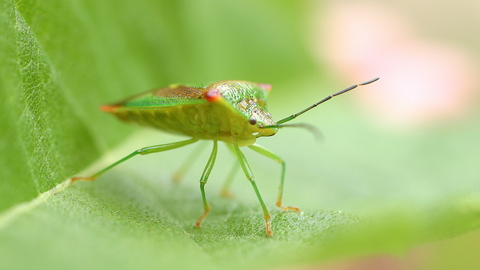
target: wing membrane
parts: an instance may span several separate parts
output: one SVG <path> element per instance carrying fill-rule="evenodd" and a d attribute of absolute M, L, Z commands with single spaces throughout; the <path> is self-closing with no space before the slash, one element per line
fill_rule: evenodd
<path fill-rule="evenodd" d="M 113 106 L 120 107 L 127 107 L 131 108 L 136 107 L 167 107 L 180 105 L 195 104 L 204 103 L 206 102 L 203 98 L 204 89 L 191 87 L 180 85 L 171 85 L 171 86 L 164 88 L 152 90 L 130 98 L 123 101 Z"/>

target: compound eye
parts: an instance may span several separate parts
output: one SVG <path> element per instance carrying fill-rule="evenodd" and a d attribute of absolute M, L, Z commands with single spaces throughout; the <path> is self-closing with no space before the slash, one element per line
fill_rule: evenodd
<path fill-rule="evenodd" d="M 251 125 L 255 125 L 257 123 L 257 119 L 256 118 L 252 116 L 249 120 L 249 122 Z"/>

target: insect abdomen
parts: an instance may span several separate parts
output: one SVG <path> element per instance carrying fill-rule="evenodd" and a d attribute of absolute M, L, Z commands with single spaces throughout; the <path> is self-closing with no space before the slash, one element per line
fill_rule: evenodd
<path fill-rule="evenodd" d="M 193 105 L 178 105 L 170 107 L 152 108 L 137 108 L 119 107 L 112 110 L 104 110 L 114 114 L 122 120 L 135 123 L 144 126 L 148 126 L 172 133 L 181 134 L 202 139 L 216 139 L 232 143 L 235 136 L 240 145 L 248 145 L 255 142 L 256 137 L 252 135 L 248 124 L 245 119 L 237 114 L 233 114 L 219 106 L 212 104 L 195 104 Z"/>

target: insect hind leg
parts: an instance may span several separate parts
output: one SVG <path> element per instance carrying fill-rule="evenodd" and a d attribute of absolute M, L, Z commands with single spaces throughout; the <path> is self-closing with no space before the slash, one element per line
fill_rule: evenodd
<path fill-rule="evenodd" d="M 128 160 L 133 157 L 139 155 L 143 155 L 160 152 L 174 149 L 185 146 L 189 144 L 193 143 L 199 140 L 198 138 L 193 138 L 188 140 L 177 142 L 158 145 L 146 147 L 139 149 L 135 151 L 123 158 L 108 166 L 102 170 L 94 174 L 89 177 L 74 177 L 70 179 L 72 183 L 79 180 L 89 181 L 93 181 L 101 175 L 116 166 L 123 162 Z"/>

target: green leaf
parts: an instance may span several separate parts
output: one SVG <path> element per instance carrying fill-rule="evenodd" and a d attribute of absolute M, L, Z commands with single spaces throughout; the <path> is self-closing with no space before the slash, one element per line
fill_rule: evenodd
<path fill-rule="evenodd" d="M 413 134 L 401 134 L 377 125 L 348 104 L 348 98 L 303 116 L 301 121 L 322 127 L 326 140 L 319 144 L 305 131 L 285 128 L 275 137 L 259 139 L 259 143 L 279 153 L 287 163 L 284 203 L 301 207 L 302 213 L 283 212 L 274 207 L 280 172 L 280 165 L 246 149 L 245 153 L 255 174 L 257 183 L 272 215 L 273 238 L 265 238 L 263 215 L 250 185 L 239 171 L 231 188 L 235 198 L 225 199 L 217 194 L 234 160 L 225 147 L 220 148 L 219 157 L 206 188 L 212 210 L 200 229 L 192 227 L 202 210 L 198 181 L 209 153 L 204 150 L 179 184 L 171 181 L 176 170 L 196 147 L 190 146 L 169 152 L 132 159 L 92 182 L 77 182 L 71 185 L 68 178 L 74 175 L 88 175 L 141 147 L 184 139 L 155 131 L 145 131 L 125 125 L 98 111 L 98 106 L 150 89 L 174 83 L 201 83 L 224 79 L 244 79 L 274 84 L 269 107 L 278 120 L 318 100 L 317 89 L 339 89 L 317 78 L 320 72 L 307 52 L 304 29 L 310 1 L 139 1 L 135 2 L 63 1 L 1 1 L 0 8 L 0 101 L 1 180 L 0 185 L 0 267 L 7 269 L 46 268 L 92 269 L 172 268 L 239 269 L 290 267 L 378 253 L 401 254 L 417 245 L 458 235 L 480 227 L 480 204 L 478 155 L 480 151 L 478 117 L 471 117 L 455 127 L 434 128 Z"/>

